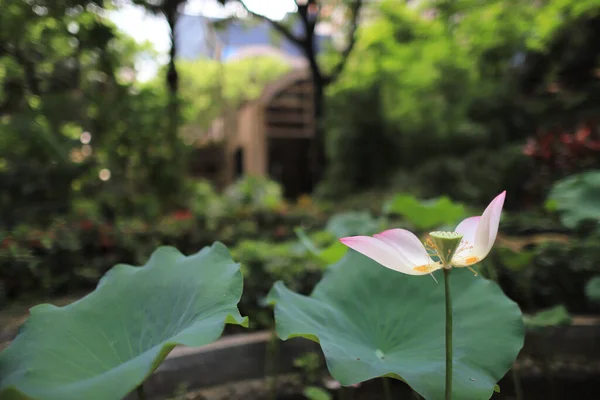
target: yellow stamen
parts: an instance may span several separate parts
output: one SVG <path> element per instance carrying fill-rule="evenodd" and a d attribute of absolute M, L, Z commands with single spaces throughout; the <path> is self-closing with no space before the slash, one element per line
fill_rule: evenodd
<path fill-rule="evenodd" d="M 474 247 L 470 245 L 469 244 L 469 243 L 463 240 L 459 246 L 459 247 L 455 253 L 455 256 L 465 251 L 471 250 Z"/>
<path fill-rule="evenodd" d="M 465 258 L 465 262 L 468 266 L 469 265 L 473 264 L 479 261 L 478 257 L 472 256 Z"/>
<path fill-rule="evenodd" d="M 417 266 L 413 268 L 413 270 L 419 272 L 424 273 L 428 273 L 432 271 L 433 269 L 431 266 L 427 265 L 420 265 L 422 266 Z"/>
<path fill-rule="evenodd" d="M 478 272 L 474 270 L 471 266 L 467 265 L 466 268 L 467 268 L 475 275 L 473 276 L 478 276 Z"/>

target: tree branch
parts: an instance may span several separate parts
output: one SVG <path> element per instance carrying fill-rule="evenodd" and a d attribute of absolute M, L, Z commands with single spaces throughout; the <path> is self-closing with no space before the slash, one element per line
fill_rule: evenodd
<path fill-rule="evenodd" d="M 237 0 L 244 8 L 249 14 L 264 21 L 267 21 L 273 28 L 284 36 L 290 41 L 298 46 L 302 46 L 302 39 L 297 37 L 287 28 L 283 25 L 276 21 L 270 19 L 263 15 L 254 12 L 249 9 L 243 0 Z"/>
<path fill-rule="evenodd" d="M 341 54 L 341 58 L 335 66 L 330 74 L 323 79 L 326 86 L 334 82 L 339 76 L 343 70 L 356 43 L 357 39 L 357 32 L 359 21 L 360 10 L 362 6 L 363 0 L 355 0 L 351 8 L 351 27 L 348 39 L 348 44 Z"/>

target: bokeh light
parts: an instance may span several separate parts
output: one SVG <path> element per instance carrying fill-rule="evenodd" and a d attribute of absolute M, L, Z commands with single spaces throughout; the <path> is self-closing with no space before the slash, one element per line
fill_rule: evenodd
<path fill-rule="evenodd" d="M 100 180 L 104 181 L 108 181 L 111 177 L 111 173 L 110 170 L 105 168 L 105 169 L 100 170 L 99 175 Z"/>
<path fill-rule="evenodd" d="M 88 144 L 91 142 L 92 136 L 89 132 L 85 131 L 87 132 L 83 132 L 80 137 L 80 140 L 82 144 Z"/>

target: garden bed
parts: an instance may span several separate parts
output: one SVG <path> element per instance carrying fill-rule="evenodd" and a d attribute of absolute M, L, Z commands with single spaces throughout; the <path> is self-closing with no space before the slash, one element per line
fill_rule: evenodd
<path fill-rule="evenodd" d="M 275 340 L 271 331 L 260 331 L 248 333 L 228 335 L 209 345 L 197 348 L 178 347 L 172 351 L 166 359 L 144 385 L 150 399 L 168 398 L 183 391 L 187 392 L 182 399 L 217 399 L 224 398 L 237 399 L 268 398 L 269 386 L 263 377 L 276 374 L 284 378 L 277 385 L 277 392 L 286 399 L 300 398 L 302 372 L 294 364 L 294 360 L 306 353 L 312 352 L 321 355 L 320 347 L 315 343 L 301 338 L 284 341 Z M 586 393 L 598 393 L 600 387 L 600 345 L 597 339 L 600 335 L 600 318 L 595 316 L 574 316 L 571 325 L 532 330 L 527 333 L 524 346 L 516 365 L 526 393 L 564 393 L 554 398 L 571 398 L 586 399 Z M 6 347 L 17 333 L 19 327 L 27 317 L 30 303 L 23 302 L 0 312 L 0 349 Z M 502 399 L 514 391 L 510 372 L 501 383 L 503 390 Z M 74 295 L 52 301 L 56 305 L 65 305 L 77 299 Z M 376 386 L 363 385 L 357 393 L 368 389 L 377 392 Z M 573 398 L 574 390 L 582 390 Z M 218 397 L 224 393 L 229 393 L 228 397 Z"/>
<path fill-rule="evenodd" d="M 176 348 L 144 385 L 150 398 L 159 399 L 173 396 L 185 387 L 188 391 L 184 399 L 268 399 L 270 383 L 263 378 L 273 372 L 281 377 L 277 385 L 278 399 L 290 399 L 301 398 L 303 375 L 294 365 L 294 360 L 308 352 L 321 353 L 318 344 L 298 338 L 283 342 L 277 340 L 278 347 L 275 351 L 271 345 L 272 333 L 267 331 L 227 336 L 212 344 L 198 348 Z M 525 346 L 515 366 L 527 399 L 562 399 L 567 398 L 588 399 L 597 398 L 591 394 L 600 392 L 600 346 L 597 340 L 600 335 L 600 318 L 582 316 L 573 318 L 573 325 L 545 329 L 535 332 L 528 332 Z M 354 399 L 375 399 L 381 395 L 381 382 L 369 382 L 356 389 L 348 389 L 356 392 Z M 514 398 L 513 375 L 509 372 L 500 383 L 503 392 L 493 398 Z M 393 381 L 394 392 L 410 394 L 410 390 L 401 382 Z"/>

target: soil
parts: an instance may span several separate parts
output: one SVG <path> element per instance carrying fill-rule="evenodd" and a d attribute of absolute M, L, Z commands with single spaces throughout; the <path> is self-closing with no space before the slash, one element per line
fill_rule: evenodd
<path fill-rule="evenodd" d="M 597 400 L 600 388 L 600 362 L 582 365 L 574 362 L 568 363 L 552 363 L 546 367 L 539 362 L 529 359 L 524 361 L 517 367 L 522 393 L 521 399 L 515 394 L 516 388 L 513 382 L 514 373 L 510 372 L 499 382 L 501 393 L 494 393 L 492 400 L 563 400 L 567 399 L 588 400 Z M 275 397 L 271 397 L 267 381 L 263 379 L 241 381 L 221 386 L 186 392 L 167 400 L 306 400 L 302 393 L 307 384 L 302 382 L 301 375 L 297 374 L 277 377 Z M 375 379 L 361 384 L 356 388 L 332 388 L 328 390 L 332 399 L 373 400 L 385 400 L 382 379 Z M 418 400 L 422 399 L 405 384 L 399 381 L 389 379 L 393 400 Z M 316 384 L 321 387 L 326 385 Z M 343 395 L 340 390 L 344 391 Z"/>

